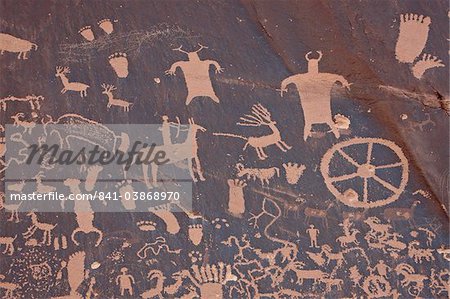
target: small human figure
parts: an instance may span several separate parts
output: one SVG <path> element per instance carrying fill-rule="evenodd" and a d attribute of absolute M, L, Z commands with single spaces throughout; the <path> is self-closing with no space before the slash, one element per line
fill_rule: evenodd
<path fill-rule="evenodd" d="M 59 293 L 64 294 L 68 292 L 70 292 L 70 287 L 67 281 L 68 277 L 67 262 L 63 260 L 62 262 L 61 260 L 61 267 L 58 271 L 56 275 L 56 284 L 55 286 Z"/>
<path fill-rule="evenodd" d="M 129 294 L 131 297 L 133 294 L 133 285 L 135 282 L 133 275 L 127 274 L 128 270 L 126 267 L 122 267 L 120 271 L 121 271 L 121 274 L 117 276 L 116 281 L 116 285 L 119 285 L 120 291 L 121 296 L 124 296 L 126 290 Z"/>
<path fill-rule="evenodd" d="M 180 124 L 177 124 L 169 121 L 169 119 L 167 115 L 163 115 L 162 118 L 163 122 L 160 130 L 162 131 L 163 144 L 166 145 L 171 145 L 172 143 L 170 128 L 173 127 L 178 129 L 179 131 L 180 127 Z"/>
<path fill-rule="evenodd" d="M 379 275 L 385 278 L 387 278 L 387 272 L 391 270 L 391 268 L 385 264 L 384 260 L 379 260 L 379 261 L 374 267 L 372 270 L 372 271 L 376 270 L 378 274 Z"/>
<path fill-rule="evenodd" d="M 317 238 L 320 232 L 312 223 L 306 231 L 309 235 L 310 239 L 310 245 L 309 247 L 319 248 L 317 244 Z"/>
<path fill-rule="evenodd" d="M 198 50 L 191 52 L 184 51 L 181 46 L 173 50 L 179 51 L 188 55 L 188 60 L 175 62 L 170 69 L 166 71 L 166 75 L 175 75 L 176 70 L 178 67 L 183 71 L 188 91 L 188 94 L 186 100 L 186 105 L 189 105 L 192 100 L 196 97 L 210 97 L 214 102 L 219 103 L 219 99 L 215 93 L 211 81 L 209 70 L 212 64 L 216 68 L 215 73 L 220 73 L 224 70 L 215 60 L 201 60 L 197 53 L 206 47 L 199 44 L 200 48 Z"/>

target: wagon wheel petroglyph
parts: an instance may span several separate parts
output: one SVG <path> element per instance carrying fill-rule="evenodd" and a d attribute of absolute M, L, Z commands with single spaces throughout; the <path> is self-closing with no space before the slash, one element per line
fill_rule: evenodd
<path fill-rule="evenodd" d="M 396 201 L 404 190 L 408 180 L 408 162 L 400 147 L 391 141 L 378 138 L 356 138 L 335 144 L 323 157 L 321 163 L 321 172 L 324 178 L 326 186 L 330 191 L 338 200 L 351 207 L 358 208 L 371 208 L 383 206 Z M 357 170 L 355 172 L 333 176 L 330 175 L 330 164 L 335 156 L 341 156 L 341 158 L 353 165 Z M 396 162 L 381 165 L 377 165 L 374 160 L 373 153 L 374 145 L 381 146 L 388 149 L 394 153 L 398 159 Z M 354 189 L 348 189 L 343 192 L 339 191 L 334 184 L 351 180 L 357 178 L 363 178 L 362 198 Z M 367 145 L 366 159 L 365 163 L 359 163 L 349 154 L 344 151 L 345 148 L 359 145 Z M 392 193 L 385 199 L 373 199 L 369 193 L 369 182 L 373 180 Z M 400 183 L 395 184 L 382 178 L 376 172 L 382 169 L 401 169 L 401 178 Z"/>

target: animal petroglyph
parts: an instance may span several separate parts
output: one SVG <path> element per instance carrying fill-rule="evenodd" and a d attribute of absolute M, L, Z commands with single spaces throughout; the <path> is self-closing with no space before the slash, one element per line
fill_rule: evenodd
<path fill-rule="evenodd" d="M 24 120 L 24 118 L 25 114 L 21 112 L 18 113 L 10 117 L 14 121 L 14 125 L 16 126 L 20 126 L 24 128 L 24 133 L 28 132 L 30 135 L 32 130 L 36 125 L 36 124 L 37 123 Z"/>
<path fill-rule="evenodd" d="M 403 192 L 408 181 L 409 172 L 408 167 L 408 162 L 402 150 L 394 142 L 377 138 L 354 138 L 334 145 L 333 147 L 329 149 L 322 159 L 320 167 L 322 175 L 328 188 L 337 199 L 350 207 L 359 208 L 371 208 L 383 206 L 393 202 L 398 199 L 401 193 Z M 337 155 L 344 159 L 345 163 L 349 163 L 355 167 L 357 171 L 350 173 L 346 173 L 335 176 L 330 176 L 330 163 Z M 376 161 L 373 158 L 373 150 L 374 146 L 380 147 L 381 146 L 395 155 L 398 161 L 382 165 L 382 161 Z M 401 179 L 397 186 L 390 182 L 379 177 L 377 171 L 383 169 L 401 169 Z M 348 189 L 340 191 L 335 185 L 356 178 L 363 178 L 362 198 L 354 189 Z M 391 192 L 391 195 L 381 199 L 372 197 L 369 193 L 369 180 L 374 180 L 386 189 Z M 359 163 L 346 152 L 346 148 L 351 147 L 357 145 L 365 145 L 367 149 L 366 159 L 363 163 Z"/>
<path fill-rule="evenodd" d="M 25 233 L 23 233 L 24 238 L 28 239 L 33 236 L 33 234 L 37 231 L 35 230 L 39 230 L 43 232 L 43 238 L 41 243 L 48 245 L 51 245 L 52 239 L 52 231 L 56 226 L 58 224 L 53 224 L 41 222 L 39 221 L 35 212 L 29 212 L 27 215 L 31 217 L 31 225 L 30 225 Z"/>
<path fill-rule="evenodd" d="M 130 108 L 133 104 L 125 100 L 119 99 L 115 99 L 112 93 L 112 91 L 117 89 L 114 85 L 104 84 L 100 85 L 103 89 L 102 94 L 106 94 L 108 98 L 108 102 L 107 107 L 108 109 L 112 106 L 122 107 L 124 112 L 128 112 Z"/>
<path fill-rule="evenodd" d="M 27 53 L 34 49 L 37 50 L 38 48 L 37 44 L 15 37 L 9 34 L 4 33 L 0 33 L 0 54 L 3 55 L 5 51 L 13 53 L 19 53 L 17 57 L 19 59 L 28 59 Z"/>
<path fill-rule="evenodd" d="M 0 245 L 5 245 L 5 247 L 3 251 L 2 252 L 3 254 L 12 255 L 14 252 L 15 251 L 14 242 L 16 240 L 17 236 L 16 234 L 14 237 L 2 236 L 0 236 Z"/>
<path fill-rule="evenodd" d="M 269 184 L 269 180 L 276 176 L 276 177 L 280 177 L 280 172 L 279 168 L 275 167 L 265 168 L 245 168 L 243 164 L 239 162 L 236 166 L 237 170 L 238 170 L 237 175 L 240 178 L 244 176 L 246 176 L 247 180 L 253 179 L 254 180 L 259 179 L 262 185 L 267 185 Z"/>
<path fill-rule="evenodd" d="M 281 151 L 286 152 L 293 147 L 286 144 L 281 138 L 281 134 L 276 125 L 276 121 L 271 120 L 271 114 L 265 107 L 260 104 L 253 105 L 251 110 L 252 114 L 251 115 L 247 114 L 239 119 L 243 121 L 236 124 L 243 126 L 251 126 L 255 127 L 266 126 L 271 129 L 272 133 L 268 135 L 253 137 L 246 137 L 234 134 L 224 133 L 213 133 L 213 135 L 220 136 L 224 136 L 228 137 L 239 138 L 247 141 L 243 149 L 244 150 L 249 146 L 254 147 L 260 160 L 264 160 L 268 157 L 263 149 L 271 145 L 276 145 Z"/>
<path fill-rule="evenodd" d="M 414 225 L 414 211 L 418 204 L 420 204 L 420 201 L 414 201 L 410 208 L 386 208 L 383 213 L 385 219 L 390 222 L 393 223 L 399 221 L 407 221 L 412 225 Z"/>
<path fill-rule="evenodd" d="M 396 57 L 399 62 L 407 63 L 411 63 L 422 53 L 428 38 L 429 26 L 431 23 L 431 19 L 425 16 L 409 13 L 409 14 L 400 14 L 400 23 L 399 34 L 396 45 L 395 52 Z"/>
<path fill-rule="evenodd" d="M 4 281 L 5 277 L 4 275 L 0 274 L 0 289 L 6 290 L 5 291 L 5 298 L 14 298 L 14 291 L 19 288 L 19 285 L 14 283 Z"/>
<path fill-rule="evenodd" d="M 0 99 L 0 110 L 5 111 L 6 111 L 7 107 L 7 105 L 11 102 L 25 102 L 30 104 L 31 110 L 40 110 L 41 106 L 41 102 L 42 100 L 43 102 L 44 98 L 43 96 L 27 95 L 26 97 L 22 98 L 18 98 L 14 96 L 9 96 L 5 98 Z"/>
<path fill-rule="evenodd" d="M 112 54 L 108 57 L 109 62 L 116 74 L 119 78 L 125 78 L 127 77 L 129 73 L 128 68 L 128 64 L 127 53 L 117 52 Z"/>
<path fill-rule="evenodd" d="M 189 125 L 186 140 L 184 143 L 178 143 L 159 146 L 154 147 L 154 153 L 163 150 L 166 154 L 165 158 L 168 160 L 168 164 L 173 164 L 182 161 L 187 160 L 190 175 L 194 182 L 202 181 L 206 180 L 203 173 L 198 155 L 197 133 L 198 131 L 205 132 L 205 128 L 195 123 L 192 117 L 189 120 Z M 158 182 L 157 176 L 158 172 L 158 165 L 152 162 L 151 168 L 153 183 L 153 187 L 148 178 L 148 165 L 144 163 L 142 166 L 145 184 L 150 188 L 157 186 Z M 140 151 L 144 157 L 148 155 L 149 148 Z M 198 176 L 198 180 L 194 173 L 193 162 L 195 162 L 195 171 Z"/>
<path fill-rule="evenodd" d="M 83 97 L 87 96 L 87 90 L 90 86 L 86 84 L 77 82 L 69 82 L 69 81 L 66 75 L 70 73 L 70 71 L 69 67 L 58 67 L 60 66 L 56 67 L 56 72 L 55 76 L 60 78 L 61 81 L 64 87 L 61 91 L 62 95 L 63 94 L 69 90 L 70 91 L 76 91 L 80 92 L 81 97 Z"/>
<path fill-rule="evenodd" d="M 198 52 L 208 47 L 199 44 L 200 48 L 198 50 L 191 52 L 182 51 L 182 46 L 172 50 L 184 53 L 188 55 L 188 60 L 175 62 L 170 69 L 166 71 L 166 75 L 175 75 L 176 69 L 179 68 L 183 71 L 185 78 L 188 94 L 186 100 L 186 105 L 189 105 L 192 100 L 196 97 L 210 97 L 214 102 L 219 103 L 219 99 L 216 94 L 213 88 L 209 73 L 210 65 L 214 66 L 216 74 L 223 72 L 223 68 L 215 60 L 199 60 Z"/>
<path fill-rule="evenodd" d="M 336 138 L 340 137 L 339 131 L 332 118 L 330 93 L 331 89 L 336 82 L 341 82 L 343 86 L 349 89 L 350 85 L 344 77 L 339 75 L 328 73 L 320 73 L 318 65 L 322 57 L 322 52 L 318 51 L 319 57 L 316 59 L 309 57 L 312 52 L 308 52 L 305 57 L 308 62 L 308 72 L 306 73 L 293 75 L 283 80 L 281 84 L 281 97 L 287 90 L 287 86 L 291 84 L 295 85 L 299 93 L 305 121 L 304 128 L 304 133 L 303 135 L 305 142 L 311 135 L 312 124 L 326 124 L 330 127 Z"/>

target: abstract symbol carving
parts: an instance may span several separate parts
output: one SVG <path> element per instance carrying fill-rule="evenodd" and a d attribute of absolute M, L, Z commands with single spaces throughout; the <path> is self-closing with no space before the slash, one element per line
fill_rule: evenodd
<path fill-rule="evenodd" d="M 403 192 L 408 181 L 408 162 L 401 149 L 396 144 L 391 141 L 377 138 L 355 138 L 337 144 L 330 148 L 323 157 L 321 163 L 321 172 L 324 178 L 326 185 L 331 192 L 338 200 L 351 207 L 358 208 L 371 208 L 383 206 L 393 202 L 398 199 L 401 193 Z M 340 156 L 356 168 L 356 172 L 343 174 L 335 176 L 330 176 L 330 165 L 332 161 L 336 156 Z M 397 158 L 397 162 L 386 164 L 385 165 L 379 164 L 372 158 L 374 145 L 380 146 L 394 153 Z M 393 168 L 401 169 L 401 179 L 397 186 L 381 178 L 377 171 L 384 169 L 395 169 Z M 363 181 L 362 194 L 362 199 L 354 189 L 347 189 L 340 192 L 335 184 L 355 179 L 361 177 Z M 354 146 L 361 146 L 367 146 L 367 150 L 366 161 L 363 163 L 359 163 L 346 152 L 345 149 Z M 368 190 L 369 182 L 373 180 L 389 191 L 391 195 L 381 199 L 375 199 L 374 194 L 370 195 Z"/>

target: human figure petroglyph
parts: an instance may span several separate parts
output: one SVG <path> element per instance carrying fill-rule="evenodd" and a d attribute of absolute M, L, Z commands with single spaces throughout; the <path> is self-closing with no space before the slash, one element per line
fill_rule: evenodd
<path fill-rule="evenodd" d="M 285 170 L 285 175 L 286 179 L 289 184 L 293 185 L 297 184 L 299 180 L 306 168 L 306 166 L 304 165 L 300 165 L 297 163 L 287 162 L 289 163 L 283 163 L 282 165 Z"/>
<path fill-rule="evenodd" d="M 188 61 L 179 61 L 172 64 L 171 68 L 165 72 L 168 75 L 175 75 L 176 69 L 179 67 L 184 73 L 188 94 L 186 100 L 186 105 L 189 105 L 195 97 L 210 97 L 214 102 L 219 103 L 219 99 L 214 91 L 209 73 L 210 65 L 214 66 L 216 74 L 223 72 L 223 68 L 219 64 L 219 63 L 213 60 L 200 60 L 198 53 L 203 49 L 208 48 L 200 44 L 197 44 L 201 47 L 197 50 L 192 52 L 187 52 L 182 50 L 182 46 L 172 50 L 184 53 L 188 55 Z"/>
<path fill-rule="evenodd" d="M 429 69 L 441 67 L 445 67 L 445 66 L 439 58 L 430 54 L 428 54 L 424 53 L 420 59 L 411 67 L 412 73 L 417 79 L 421 79 L 424 73 Z"/>
<path fill-rule="evenodd" d="M 319 229 L 315 228 L 315 227 L 312 223 L 306 231 L 308 234 L 310 241 L 310 246 L 308 247 L 318 248 L 320 247 L 317 244 L 317 240 L 318 236 L 320 233 Z"/>
<path fill-rule="evenodd" d="M 372 268 L 370 268 L 370 272 L 373 273 L 375 273 L 375 271 L 381 276 L 385 278 L 387 278 L 388 274 L 392 269 L 392 268 L 385 264 L 384 260 L 379 260 L 377 264 Z"/>
<path fill-rule="evenodd" d="M 111 54 L 108 58 L 109 62 L 116 74 L 119 78 L 125 78 L 127 77 L 129 73 L 128 66 L 128 61 L 127 54 L 122 52 L 118 52 Z"/>
<path fill-rule="evenodd" d="M 268 157 L 263 149 L 271 145 L 276 145 L 281 151 L 286 152 L 292 148 L 292 147 L 286 144 L 281 138 L 281 134 L 276 125 L 277 122 L 271 119 L 271 114 L 265 107 L 258 103 L 252 106 L 251 110 L 251 114 L 246 114 L 245 117 L 241 117 L 240 120 L 243 121 L 236 124 L 243 126 L 251 126 L 255 127 L 266 126 L 271 129 L 272 133 L 267 135 L 252 137 L 246 137 L 234 134 L 224 133 L 213 133 L 213 135 L 230 137 L 242 139 L 247 141 L 243 148 L 244 152 L 248 146 L 254 147 L 256 151 L 259 159 L 264 160 Z"/>
<path fill-rule="evenodd" d="M 238 179 L 228 179 L 227 183 L 229 187 L 229 193 L 228 210 L 233 216 L 237 217 L 241 217 L 245 211 L 245 201 L 243 189 L 248 185 L 245 181 Z"/>
<path fill-rule="evenodd" d="M 399 34 L 396 45 L 395 52 L 396 59 L 400 62 L 405 63 L 411 63 L 422 53 L 428 38 L 429 26 L 431 23 L 431 19 L 425 16 L 409 13 L 409 14 L 400 14 L 400 21 Z"/>
<path fill-rule="evenodd" d="M 195 123 L 193 118 L 190 118 L 187 136 L 185 143 L 179 143 L 154 147 L 154 152 L 163 151 L 166 153 L 165 158 L 168 164 L 173 164 L 182 161 L 187 160 L 188 167 L 191 177 L 194 182 L 202 181 L 206 180 L 203 173 L 198 155 L 197 131 L 206 132 L 205 128 Z M 152 188 L 158 184 L 158 180 L 157 176 L 158 172 L 158 165 L 152 163 L 151 167 L 153 187 L 148 178 L 148 164 L 143 163 L 142 165 L 144 180 L 148 188 Z M 140 151 L 144 157 L 148 155 L 149 147 Z M 198 180 L 194 172 L 193 162 L 195 162 L 195 171 L 198 177 Z"/>
<path fill-rule="evenodd" d="M 121 99 L 115 99 L 112 93 L 112 91 L 117 89 L 114 85 L 104 84 L 100 85 L 103 89 L 102 94 L 105 94 L 108 98 L 108 102 L 107 107 L 108 109 L 112 106 L 122 107 L 124 112 L 128 112 L 133 104 L 125 100 Z"/>
<path fill-rule="evenodd" d="M 133 288 L 135 283 L 135 279 L 132 275 L 128 274 L 128 268 L 124 267 L 123 266 L 120 270 L 121 274 L 117 276 L 115 282 L 117 283 L 115 284 L 119 286 L 120 291 L 120 295 L 123 296 L 125 295 L 125 292 L 127 292 L 129 296 L 133 296 Z"/>
<path fill-rule="evenodd" d="M 24 238 L 28 239 L 33 236 L 37 229 L 43 232 L 43 238 L 41 242 L 42 244 L 51 245 L 52 239 L 52 231 L 57 225 L 58 224 L 53 224 L 42 222 L 39 221 L 35 212 L 31 211 L 26 215 L 31 217 L 31 224 L 28 228 L 26 232 L 22 234 Z"/>
<path fill-rule="evenodd" d="M 76 91 L 80 92 L 81 97 L 83 97 L 87 96 L 87 90 L 90 86 L 86 84 L 77 82 L 69 82 L 69 80 L 66 75 L 70 73 L 70 68 L 68 67 L 63 67 L 57 66 L 56 68 L 56 72 L 55 77 L 59 77 L 64 87 L 61 91 L 62 95 L 68 91 Z"/>
<path fill-rule="evenodd" d="M 408 161 L 401 148 L 393 142 L 388 140 L 377 138 L 354 138 L 336 144 L 329 149 L 323 157 L 320 166 L 321 173 L 328 188 L 338 200 L 351 207 L 358 208 L 373 208 L 383 206 L 398 199 L 404 190 L 407 184 L 409 176 L 409 168 Z M 356 171 L 335 176 L 330 176 L 330 165 L 338 158 L 342 160 L 346 163 L 351 163 L 356 169 Z M 368 188 L 369 182 L 373 180 L 380 184 L 386 189 L 390 191 L 390 196 L 384 196 L 387 198 L 380 198 L 374 199 L 370 196 Z M 383 169 L 401 169 L 401 178 L 399 183 L 395 183 L 380 177 L 377 171 Z M 350 188 L 346 190 L 338 189 L 337 184 L 353 180 L 358 178 L 362 178 L 362 195 Z M 388 163 L 387 164 L 374 158 L 373 150 L 374 146 L 381 148 L 388 154 L 394 157 L 396 162 Z M 347 152 L 356 146 L 365 146 L 367 149 L 366 157 L 364 162 L 357 162 L 353 156 Z"/>
<path fill-rule="evenodd" d="M 332 118 L 330 93 L 333 86 L 336 82 L 341 82 L 344 87 L 349 89 L 350 85 L 343 76 L 329 73 L 320 73 L 319 71 L 318 64 L 323 55 L 321 51 L 318 51 L 319 57 L 316 59 L 309 57 L 313 52 L 309 52 L 304 56 L 308 62 L 308 72 L 306 73 L 293 75 L 283 80 L 281 84 L 281 97 L 287 90 L 287 85 L 294 84 L 298 90 L 300 97 L 301 105 L 303 110 L 305 123 L 304 126 L 304 140 L 311 136 L 312 124 L 320 124 L 324 123 L 328 125 L 337 139 L 341 136 Z"/>
<path fill-rule="evenodd" d="M 339 224 L 339 226 L 343 226 L 344 236 L 341 236 L 336 239 L 336 242 L 339 242 L 341 247 L 347 247 L 348 244 L 352 244 L 358 245 L 360 244 L 358 240 L 356 239 L 356 235 L 360 232 L 358 229 L 352 228 L 352 223 L 349 218 L 345 218 L 342 224 Z"/>
<path fill-rule="evenodd" d="M 236 175 L 240 178 L 244 176 L 246 176 L 247 180 L 253 179 L 254 181 L 258 178 L 263 186 L 267 184 L 268 185 L 269 184 L 269 180 L 276 176 L 276 177 L 280 177 L 280 172 L 279 168 L 275 167 L 265 168 L 247 168 L 241 163 L 235 164 L 238 171 Z"/>
<path fill-rule="evenodd" d="M 0 33 L 0 54 L 3 55 L 5 51 L 13 53 L 19 53 L 17 57 L 19 59 L 28 59 L 27 53 L 34 49 L 34 50 L 38 50 L 38 45 L 29 41 L 15 37 L 9 34 L 4 33 Z"/>
<path fill-rule="evenodd" d="M 5 111 L 6 111 L 7 107 L 7 104 L 14 102 L 24 102 L 29 104 L 32 111 L 33 110 L 40 110 L 41 106 L 41 102 L 44 100 L 44 96 L 27 95 L 26 97 L 20 98 L 14 96 L 10 96 L 0 99 L 0 110 Z"/>
<path fill-rule="evenodd" d="M 28 121 L 24 120 L 25 113 L 19 112 L 12 116 L 11 117 L 11 118 L 14 122 L 14 126 L 20 126 L 24 128 L 24 132 L 22 133 L 27 133 L 31 134 L 32 129 L 35 128 L 36 124 L 34 121 Z"/>

